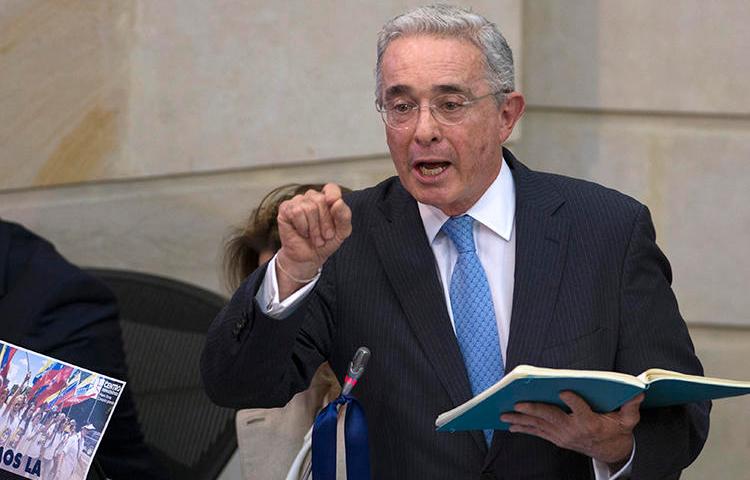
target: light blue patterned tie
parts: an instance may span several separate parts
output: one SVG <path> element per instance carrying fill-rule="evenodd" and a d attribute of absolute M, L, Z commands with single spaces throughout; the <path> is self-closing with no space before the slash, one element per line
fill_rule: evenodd
<path fill-rule="evenodd" d="M 453 270 L 450 286 L 450 299 L 458 342 L 461 349 L 472 390 L 475 396 L 499 381 L 504 376 L 504 367 L 500 349 L 499 337 L 492 299 L 486 274 L 477 255 L 472 231 L 474 219 L 468 215 L 449 218 L 442 227 L 442 231 L 452 240 L 459 254 Z M 484 434 L 489 446 L 492 437 L 493 430 L 484 430 Z"/>

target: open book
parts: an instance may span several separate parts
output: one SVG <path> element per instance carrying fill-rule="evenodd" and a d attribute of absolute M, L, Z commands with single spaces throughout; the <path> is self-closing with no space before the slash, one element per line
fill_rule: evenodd
<path fill-rule="evenodd" d="M 567 406 L 558 398 L 562 391 L 571 391 L 584 398 L 595 412 L 607 412 L 615 410 L 641 392 L 645 392 L 646 397 L 640 408 L 660 407 L 742 395 L 750 393 L 750 382 L 746 382 L 690 375 L 659 369 L 649 369 L 636 377 L 618 372 L 556 369 L 519 365 L 490 388 L 459 406 L 438 416 L 436 426 L 438 431 L 457 431 L 487 429 L 508 430 L 509 424 L 500 421 L 500 414 L 513 411 L 515 404 L 519 402 L 540 402 L 557 405 L 568 411 Z"/>

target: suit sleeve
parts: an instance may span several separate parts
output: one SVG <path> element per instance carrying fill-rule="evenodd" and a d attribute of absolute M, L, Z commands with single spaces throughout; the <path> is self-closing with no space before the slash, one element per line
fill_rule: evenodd
<path fill-rule="evenodd" d="M 201 359 L 201 371 L 207 394 L 217 404 L 233 408 L 271 408 L 283 406 L 298 392 L 307 388 L 318 366 L 328 358 L 335 331 L 335 289 L 332 281 L 333 259 L 328 259 L 318 283 L 291 315 L 282 319 L 274 319 L 264 314 L 255 297 L 265 275 L 265 266 L 258 269 L 242 283 L 229 302 L 210 326 Z"/>
<path fill-rule="evenodd" d="M 622 269 L 620 339 L 616 361 L 618 370 L 637 375 L 649 368 L 661 368 L 702 376 L 703 369 L 697 357 L 685 323 L 680 314 L 675 296 L 671 288 L 672 275 L 669 263 L 655 242 L 655 231 L 648 209 L 642 206 L 635 221 Z M 633 463 L 632 478 L 649 479 L 678 478 L 680 471 L 688 466 L 700 453 L 708 434 L 710 402 L 705 402 L 672 407 L 641 410 L 641 419 L 634 432 L 637 447 Z"/>

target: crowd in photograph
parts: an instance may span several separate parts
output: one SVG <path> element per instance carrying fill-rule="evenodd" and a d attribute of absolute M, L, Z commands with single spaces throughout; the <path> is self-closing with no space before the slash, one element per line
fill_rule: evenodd
<path fill-rule="evenodd" d="M 90 424 L 82 425 L 70 416 L 70 411 L 44 402 L 36 402 L 29 383 L 30 374 L 27 373 L 22 383 L 11 387 L 6 377 L 0 378 L 2 385 L 0 389 L 0 447 L 2 451 L 0 457 L 5 465 L 34 476 L 40 476 L 40 472 L 44 472 L 43 479 L 67 479 L 87 467 L 89 453 L 86 448 L 85 440 L 87 435 L 91 435 L 96 429 Z"/>

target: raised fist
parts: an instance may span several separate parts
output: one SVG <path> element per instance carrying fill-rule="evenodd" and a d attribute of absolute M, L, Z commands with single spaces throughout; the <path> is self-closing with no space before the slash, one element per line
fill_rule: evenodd
<path fill-rule="evenodd" d="M 284 298 L 315 277 L 320 268 L 330 255 L 334 253 L 351 233 L 351 210 L 343 201 L 340 188 L 334 184 L 326 184 L 321 192 L 309 189 L 304 195 L 298 195 L 280 205 L 277 219 L 281 244 L 276 261 L 276 273 L 279 284 L 280 297 Z"/>

